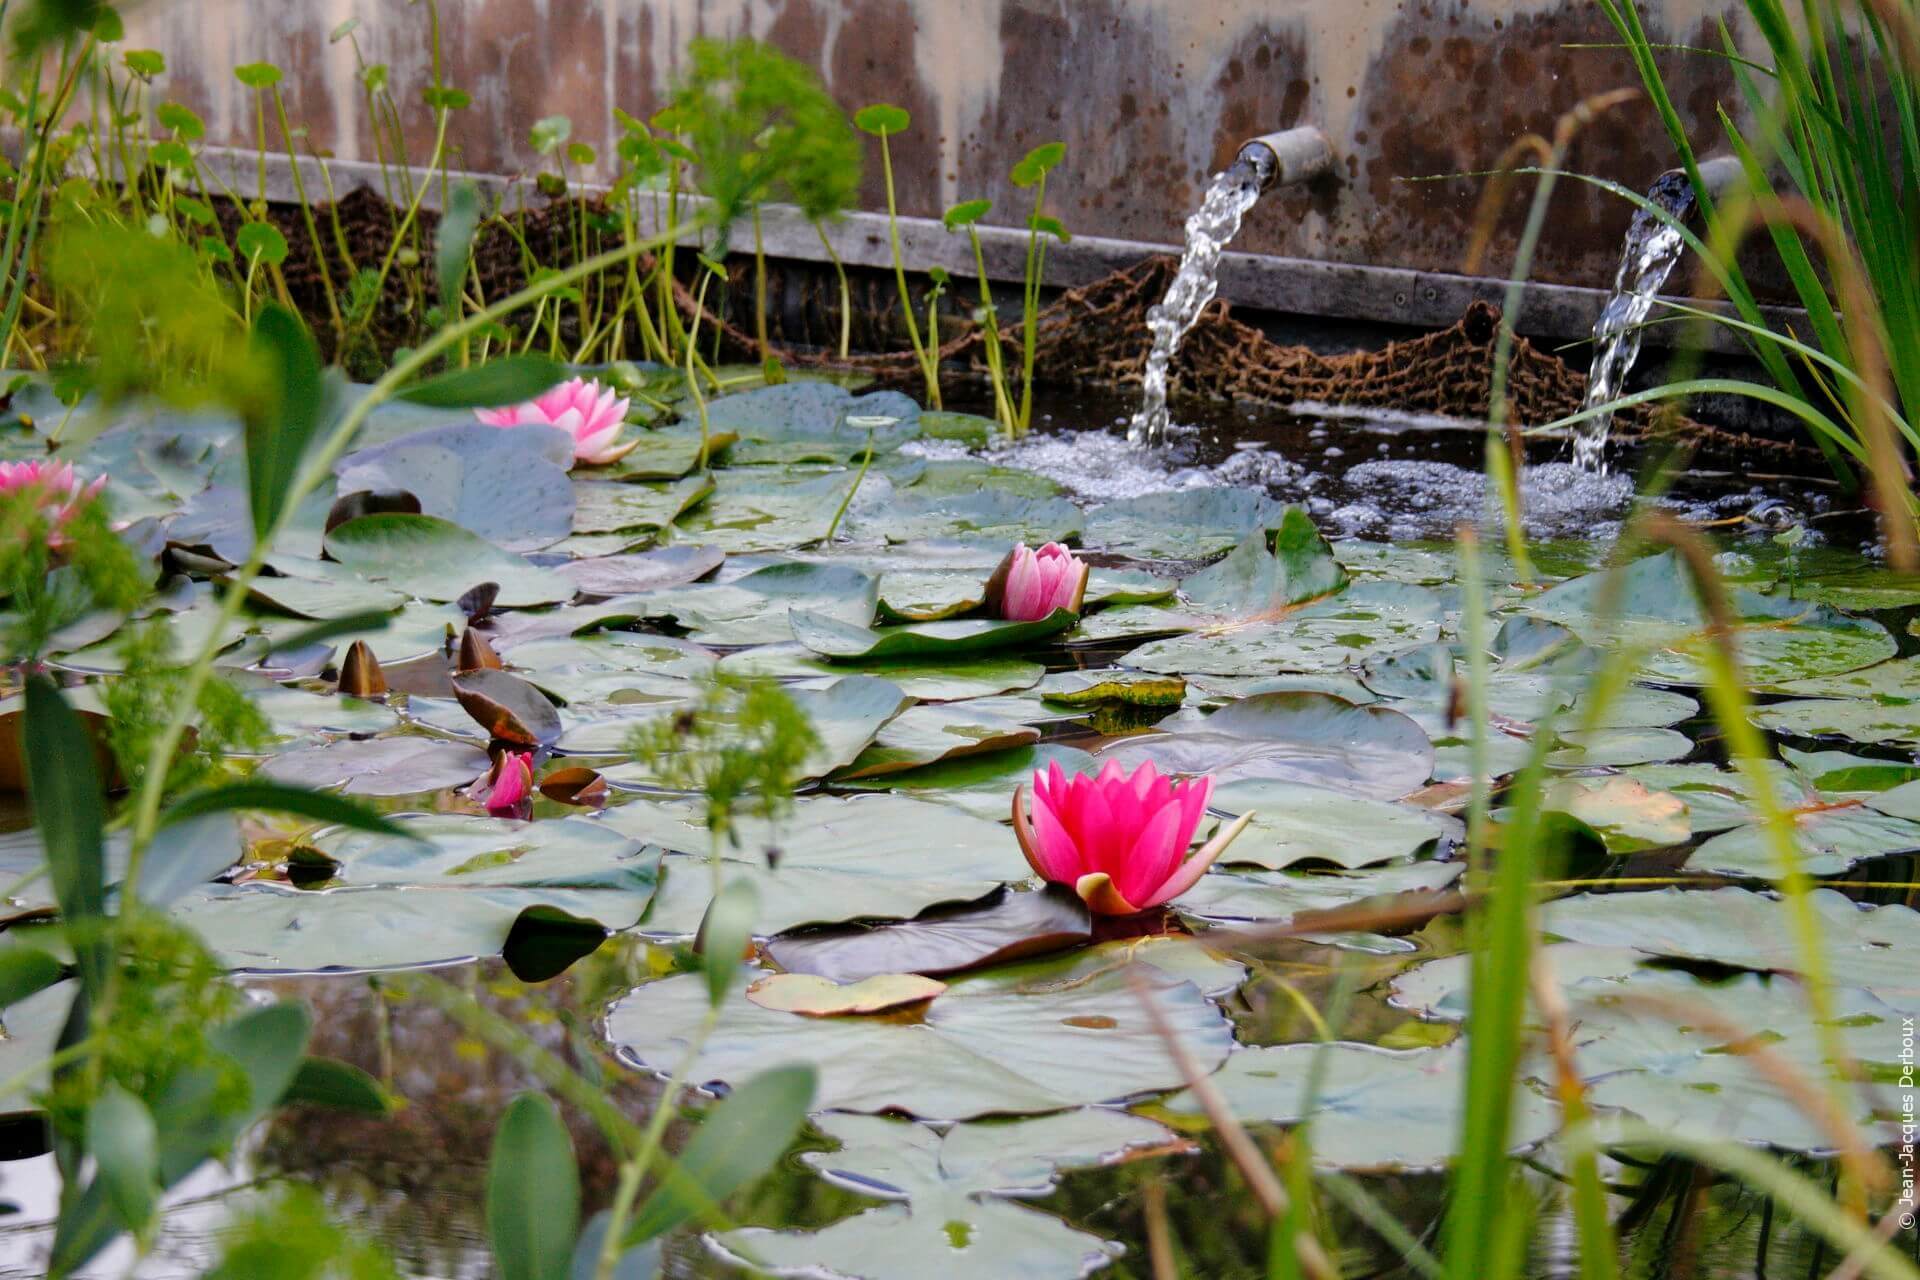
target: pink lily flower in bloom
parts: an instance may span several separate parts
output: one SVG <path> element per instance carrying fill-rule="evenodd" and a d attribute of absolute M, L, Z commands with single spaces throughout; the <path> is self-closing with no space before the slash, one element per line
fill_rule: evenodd
<path fill-rule="evenodd" d="M 1213 786 L 1210 777 L 1175 784 L 1146 761 L 1129 777 L 1117 761 L 1110 761 L 1096 777 L 1066 774 L 1057 763 L 1034 777 L 1030 818 L 1023 787 L 1016 787 L 1012 808 L 1013 828 L 1032 870 L 1047 881 L 1071 886 L 1094 913 L 1127 916 L 1162 904 L 1191 888 L 1249 822 L 1253 814 L 1242 815 L 1189 857 L 1186 851 L 1206 810 Z"/>
<path fill-rule="evenodd" d="M 1002 614 L 1008 620 L 1033 621 L 1048 617 L 1055 609 L 1079 610 L 1088 577 L 1088 566 L 1060 544 L 1049 542 L 1035 552 L 1022 543 L 1015 546 L 1011 554 L 1002 594 Z"/>
<path fill-rule="evenodd" d="M 480 421 L 492 426 L 549 425 L 563 429 L 573 438 L 575 462 L 601 466 L 616 461 L 637 446 L 638 438 L 621 447 L 615 443 L 630 405 L 630 399 L 616 397 L 615 392 L 596 381 L 576 378 L 557 385 L 528 403 L 501 408 L 474 410 Z"/>
<path fill-rule="evenodd" d="M 107 482 L 103 475 L 90 484 L 83 484 L 70 465 L 64 462 L 25 461 L 21 462 L 0 462 L 0 495 L 9 495 L 36 489 L 39 494 L 37 505 L 55 528 L 48 544 L 57 550 L 64 543 L 57 529 L 71 518 L 81 505 L 98 497 Z"/>
<path fill-rule="evenodd" d="M 488 774 L 468 789 L 469 797 L 486 805 L 490 816 L 507 818 L 527 816 L 530 810 L 533 785 L 533 752 L 506 752 L 498 760 Z"/>

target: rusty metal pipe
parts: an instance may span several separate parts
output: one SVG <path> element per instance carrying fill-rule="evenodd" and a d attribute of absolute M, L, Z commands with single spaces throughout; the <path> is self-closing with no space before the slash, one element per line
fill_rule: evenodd
<path fill-rule="evenodd" d="M 1263 192 L 1273 187 L 1289 185 L 1310 180 L 1328 171 L 1333 163 L 1333 151 L 1325 135 L 1314 126 L 1300 126 L 1259 136 L 1244 143 L 1235 159 L 1234 170 L 1242 171 L 1254 179 Z"/>

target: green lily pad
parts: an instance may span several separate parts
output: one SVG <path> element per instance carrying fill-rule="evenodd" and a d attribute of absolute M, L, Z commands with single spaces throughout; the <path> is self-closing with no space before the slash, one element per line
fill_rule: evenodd
<path fill-rule="evenodd" d="M 911 973 L 939 977 L 1080 945 L 1091 940 L 1091 921 L 1085 905 L 1067 887 L 1053 886 L 1032 892 L 1001 891 L 977 903 L 929 908 L 910 920 L 889 924 L 807 930 L 783 935 L 766 944 L 767 955 L 788 972 L 816 974 L 844 984 L 887 973 Z"/>
<path fill-rule="evenodd" d="M 339 493 L 404 490 L 419 499 L 421 514 L 449 521 L 510 552 L 534 550 L 557 542 L 572 530 L 575 511 L 575 490 L 567 472 L 573 461 L 572 439 L 563 430 L 537 425 L 503 429 L 469 421 L 463 424 L 433 428 L 351 454 L 335 466 Z"/>
<path fill-rule="evenodd" d="M 884 789 L 955 807 L 987 821 L 1005 821 L 1009 816 L 1014 787 L 1031 782 L 1032 775 L 1057 763 L 1068 773 L 1097 774 L 1102 762 L 1080 748 L 1054 743 L 1042 744 L 950 759 L 913 770 L 839 784 L 849 789 Z"/>
<path fill-rule="evenodd" d="M 1578 894 L 1545 905 L 1540 928 L 1549 935 L 1592 945 L 1634 948 L 1646 954 L 1764 972 L 1800 973 L 1801 959 L 1789 907 L 1773 895 L 1735 887 L 1708 890 L 1665 889 L 1627 894 Z M 1809 894 L 1826 952 L 1828 970 L 1898 1006 L 1909 1007 L 1920 997 L 1920 914 L 1900 904 L 1863 908 L 1836 891 L 1821 888 Z"/>
<path fill-rule="evenodd" d="M 380 514 L 353 518 L 325 535 L 326 551 L 337 560 L 369 578 L 389 584 L 428 601 L 450 602 L 485 581 L 499 585 L 496 604 L 507 608 L 556 603 L 571 599 L 575 592 L 570 581 L 552 572 L 540 569 L 448 521 L 419 515 Z"/>
<path fill-rule="evenodd" d="M 965 704 L 943 704 L 910 707 L 881 728 L 872 743 L 840 774 L 840 778 L 867 778 L 892 774 L 944 761 L 1031 745 L 1039 739 L 1039 730 L 1015 722 L 970 712 Z"/>
<path fill-rule="evenodd" d="M 801 767 L 802 780 L 824 777 L 851 764 L 889 722 L 914 703 L 895 684 L 865 676 L 847 676 L 820 688 L 794 688 L 787 691 L 801 712 L 807 716 L 820 742 Z M 638 761 L 602 770 L 607 781 L 621 785 L 659 786 L 659 781 L 645 764 Z M 610 743 L 569 747 L 573 750 L 608 750 Z M 641 711 L 640 716 L 666 714 L 670 707 Z"/>
<path fill-rule="evenodd" d="M 1861 861 L 1887 854 L 1920 850 L 1920 823 L 1884 813 L 1863 804 L 1796 812 L 1792 818 L 1802 870 L 1808 875 L 1825 876 L 1839 873 Z M 1734 828 L 1705 841 L 1687 857 L 1686 866 L 1692 870 L 1725 875 L 1778 880 L 1785 872 L 1773 850 L 1767 830 L 1758 824 Z"/>
<path fill-rule="evenodd" d="M 678 427 L 641 431 L 631 450 L 602 473 L 611 479 L 626 481 L 654 481 L 677 480 L 706 464 L 708 459 L 723 452 L 739 438 L 732 431 L 710 430 L 705 441 L 697 428 Z"/>
<path fill-rule="evenodd" d="M 871 432 L 878 447 L 892 447 L 919 434 L 920 407 L 911 399 L 897 392 L 884 391 L 856 397 L 843 387 L 819 382 L 795 381 L 717 397 L 706 404 L 708 426 L 736 433 L 742 441 L 777 442 L 827 440 L 862 446 Z"/>
<path fill-rule="evenodd" d="M 980 607 L 986 597 L 986 585 L 993 566 L 976 570 L 916 570 L 890 572 L 881 578 L 879 600 L 883 616 L 889 620 L 907 622 L 940 620 L 968 613 Z"/>
<path fill-rule="evenodd" d="M 1326 864 L 1348 870 L 1377 864 L 1412 860 L 1447 839 L 1458 840 L 1465 834 L 1457 821 L 1416 807 L 1396 804 L 1296 782 L 1263 780 L 1231 782 L 1214 790 L 1211 807 L 1232 815 L 1253 812 L 1252 822 L 1221 857 L 1222 864 L 1249 863 L 1276 870 L 1302 863 Z"/>
<path fill-rule="evenodd" d="M 741 992 L 752 971 L 745 972 L 688 1073 L 700 1085 L 743 1079 L 773 1057 L 813 1064 L 819 1074 L 815 1108 L 867 1112 L 898 1110 L 929 1120 L 959 1120 L 981 1115 L 1047 1112 L 1127 1099 L 1178 1085 L 1183 1077 L 1141 1004 L 1150 998 L 1188 1054 L 1204 1070 L 1216 1066 L 1232 1049 L 1231 1025 L 1194 985 L 1155 968 L 1095 951 L 961 976 L 916 1021 L 799 1019 L 757 1008 Z M 663 1072 L 674 1069 L 708 1012 L 705 978 L 685 974 L 649 983 L 617 1002 L 608 1014 L 607 1034 L 629 1063 Z"/>
<path fill-rule="evenodd" d="M 1145 707 L 1178 707 L 1185 701 L 1186 682 L 1179 677 L 1114 668 L 1094 670 L 1071 670 L 1051 674 L 1039 683 L 1038 693 L 1043 700 L 1078 707 L 1113 702 Z"/>
<path fill-rule="evenodd" d="M 1707 681 L 1701 659 L 1706 643 L 1705 618 L 1688 577 L 1674 552 L 1669 551 L 1640 559 L 1622 569 L 1617 597 L 1611 596 L 1605 571 L 1570 580 L 1526 601 L 1527 612 L 1567 624 L 1592 644 L 1631 644 L 1641 651 L 1639 670 L 1647 678 L 1666 683 L 1697 685 Z M 1892 636 L 1878 622 L 1853 617 L 1826 606 L 1734 589 L 1729 602 L 1738 622 L 1735 639 L 1743 673 L 1754 684 L 1772 685 L 1798 679 L 1834 675 L 1870 666 L 1893 656 L 1898 649 Z M 1610 598 L 1617 599 L 1619 613 L 1609 619 L 1601 611 Z"/>
<path fill-rule="evenodd" d="M 1102 760 L 1117 760 L 1130 770 L 1149 759 L 1165 774 L 1212 774 L 1220 782 L 1248 779 L 1297 782 L 1342 788 L 1361 795 L 1392 799 L 1411 793 L 1431 777 L 1435 753 L 1425 731 L 1401 713 L 1377 706 L 1358 706 L 1324 693 L 1267 693 L 1240 700 L 1204 717 L 1186 711 L 1161 722 L 1161 732 L 1127 739 L 1102 752 Z"/>
<path fill-rule="evenodd" d="M 469 784 L 491 766 L 486 752 L 468 744 L 404 734 L 361 740 L 349 739 L 291 751 L 269 760 L 259 771 L 262 777 L 292 785 L 323 789 L 337 789 L 351 796 L 393 796 L 421 794 Z"/>
<path fill-rule="evenodd" d="M 265 884 L 216 885 L 186 897 L 174 909 L 179 918 L 203 937 L 228 967 L 251 970 L 302 971 L 399 967 L 499 954 L 515 928 L 542 924 L 588 932 L 631 927 L 645 912 L 657 879 L 660 853 L 585 817 L 528 823 L 440 813 L 399 818 L 414 839 L 340 831 L 316 841 L 318 850 L 336 862 L 335 888 L 298 890 Z"/>
<path fill-rule="evenodd" d="M 1773 687 L 1773 691 L 1801 698 L 1865 699 L 1891 706 L 1920 702 L 1920 655 L 1890 660 L 1842 674 L 1789 681 Z"/>
<path fill-rule="evenodd" d="M 399 610 L 409 599 L 404 592 L 374 584 L 329 562 L 276 557 L 273 567 L 279 570 L 279 576 L 263 575 L 255 579 L 248 592 L 250 604 L 311 620 L 324 620 L 361 612 Z M 297 570 L 302 576 L 290 576 Z"/>
<path fill-rule="evenodd" d="M 1867 699 L 1816 698 L 1768 704 L 1751 709 L 1749 719 L 1757 726 L 1772 733 L 1807 738 L 1840 737 L 1865 744 L 1888 746 L 1920 746 L 1920 703 L 1885 703 Z"/>
<path fill-rule="evenodd" d="M 1182 913 L 1208 920 L 1287 921 L 1305 913 L 1324 911 L 1373 899 L 1405 894 L 1428 894 L 1447 887 L 1462 874 L 1462 863 L 1419 862 L 1350 873 L 1256 872 L 1210 871 L 1172 904 Z"/>
<path fill-rule="evenodd" d="M 1336 592 L 1349 584 L 1348 575 L 1308 516 L 1297 507 L 1286 507 L 1271 537 L 1264 528 L 1248 534 L 1224 559 L 1181 581 L 1180 592 L 1193 605 L 1235 617 L 1274 612 Z"/>
<path fill-rule="evenodd" d="M 577 637 L 549 637 L 510 647 L 507 658 L 524 680 L 566 703 L 627 702 L 681 696 L 689 689 L 687 683 L 710 675 L 716 665 L 712 653 L 695 644 L 671 637 L 628 631 L 603 631 Z"/>
<path fill-rule="evenodd" d="M 1086 545 L 1145 559 L 1200 559 L 1228 549 L 1256 531 L 1278 526 L 1283 507 L 1264 494 L 1253 489 L 1211 487 L 1150 495 L 1109 503 L 1086 516 Z"/>
<path fill-rule="evenodd" d="M 1046 669 L 1039 663 L 1002 656 L 988 655 L 953 659 L 902 660 L 860 663 L 857 671 L 893 683 L 907 695 L 925 701 L 957 701 L 1030 688 L 1042 679 Z M 729 655 L 720 661 L 720 669 L 731 673 L 789 678 L 836 678 L 847 673 L 850 665 L 819 657 L 803 645 L 792 643 L 760 646 Z"/>
<path fill-rule="evenodd" d="M 718 549 L 692 545 L 674 545 L 647 552 L 580 559 L 559 566 L 557 571 L 569 579 L 581 594 L 610 597 L 684 585 L 700 579 L 720 567 L 726 557 Z"/>
<path fill-rule="evenodd" d="M 977 653 L 1029 644 L 1064 631 L 1074 624 L 1078 616 L 1068 609 L 1057 609 L 1044 618 L 1032 621 L 985 619 L 951 620 L 877 628 L 854 625 L 820 613 L 795 608 L 788 615 L 795 639 L 821 657 L 850 661 L 905 658 L 928 658 Z"/>
<path fill-rule="evenodd" d="M 962 538 L 1004 544 L 1018 541 L 1036 545 L 1052 541 L 1066 542 L 1078 537 L 1084 522 L 1079 508 L 1064 498 L 1026 496 L 994 488 L 972 489 L 964 492 L 920 494 L 911 488 L 894 493 L 892 500 L 849 517 L 842 529 L 852 537 L 904 543 L 935 539 Z"/>
<path fill-rule="evenodd" d="M 842 1145 L 836 1152 L 808 1152 L 802 1159 L 836 1186 L 895 1203 L 867 1210 L 811 1233 L 748 1227 L 712 1237 L 720 1249 L 776 1276 L 859 1276 L 869 1280 L 922 1280 L 933 1257 L 947 1274 L 991 1276 L 1019 1280 L 1083 1276 L 1119 1256 L 1122 1248 L 1020 1205 L 1020 1199 L 1048 1194 L 1059 1172 L 1117 1161 L 1133 1150 L 1160 1146 L 1172 1140 L 1166 1129 L 1139 1116 L 1107 1110 L 1079 1110 L 1024 1121 L 957 1125 L 943 1133 L 902 1120 L 850 1115 L 825 1115 L 817 1126 Z"/>
<path fill-rule="evenodd" d="M 754 469 L 735 468 L 715 473 L 713 494 L 673 525 L 671 540 L 714 547 L 729 555 L 786 550 L 816 542 L 824 538 L 833 514 L 854 484 L 854 475 L 840 470 Z"/>
<path fill-rule="evenodd" d="M 1250 621 L 1201 634 L 1181 635 L 1148 643 L 1125 656 L 1123 664 L 1155 672 L 1231 676 L 1270 675 L 1279 672 L 1321 672 L 1347 669 L 1377 654 L 1436 639 L 1443 610 L 1440 598 L 1424 588 L 1400 584 L 1361 582 L 1332 597 L 1306 604 L 1271 620 Z M 1110 612 L 1093 615 L 1094 622 L 1109 618 Z"/>
<path fill-rule="evenodd" d="M 1472 957 L 1466 952 L 1427 961 L 1396 974 L 1388 986 L 1388 1004 L 1427 1018 L 1463 1022 L 1469 1013 Z M 1619 980 L 1641 970 L 1649 959 L 1644 953 L 1630 948 L 1595 946 L 1580 943 L 1560 942 L 1542 944 L 1539 953 L 1551 967 L 1555 982 L 1565 991 L 1590 979 Z"/>
<path fill-rule="evenodd" d="M 1558 768 L 1618 767 L 1674 760 L 1691 753 L 1695 744 L 1685 734 L 1666 728 L 1611 728 L 1588 730 L 1566 730 L 1557 734 L 1557 745 L 1547 758 L 1548 765 Z"/>
<path fill-rule="evenodd" d="M 1462 1042 L 1440 1048 L 1399 1052 L 1351 1043 L 1278 1045 L 1247 1049 L 1232 1055 L 1212 1080 L 1235 1116 L 1245 1121 L 1308 1125 L 1314 1162 L 1323 1167 L 1378 1171 L 1440 1168 L 1456 1155 L 1464 1104 L 1467 1052 Z M 1558 1109 L 1544 1097 L 1524 1087 L 1515 1090 L 1510 1140 L 1513 1151 L 1537 1145 L 1557 1129 Z M 1201 1115 L 1200 1103 L 1185 1090 L 1163 1104 L 1170 1113 Z M 1318 1096 L 1308 1096 L 1317 1058 L 1325 1054 Z"/>
<path fill-rule="evenodd" d="M 726 583 L 701 583 L 652 593 L 630 600 L 635 611 L 642 616 L 674 619 L 696 642 L 726 646 L 789 642 L 796 637 L 787 622 L 790 610 L 801 610 L 853 626 L 866 626 L 874 617 L 878 586 L 872 577 L 852 567 L 829 563 L 777 562 Z"/>
<path fill-rule="evenodd" d="M 273 733 L 283 740 L 318 733 L 373 735 L 396 726 L 399 718 L 396 712 L 382 703 L 345 696 L 316 693 L 304 689 L 277 685 L 264 685 L 247 689 L 248 699 L 267 717 Z"/>
<path fill-rule="evenodd" d="M 663 484 L 610 481 L 574 481 L 576 504 L 572 532 L 585 534 L 665 528 L 714 492 L 714 479 L 703 473 Z"/>
<path fill-rule="evenodd" d="M 777 827 L 754 819 L 738 824 L 737 841 L 721 849 L 730 878 L 750 878 L 761 891 L 756 933 L 771 934 L 805 924 L 912 917 L 934 903 L 974 901 L 1027 871 L 1011 832 L 999 823 L 970 817 L 951 808 L 904 796 L 805 797 Z M 689 856 L 668 859 L 668 881 L 643 928 L 654 935 L 690 935 L 697 930 L 713 888 L 707 861 L 709 835 L 692 811 L 635 801 L 609 811 L 603 820 L 614 829 Z M 779 851 L 770 868 L 764 852 L 770 848 Z"/>

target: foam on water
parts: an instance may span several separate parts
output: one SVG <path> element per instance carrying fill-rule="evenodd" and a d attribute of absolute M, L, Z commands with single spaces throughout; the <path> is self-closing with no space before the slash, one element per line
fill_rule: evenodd
<path fill-rule="evenodd" d="M 1327 518 L 1347 532 L 1399 539 L 1442 536 L 1460 524 L 1500 518 L 1496 503 L 1491 503 L 1485 476 L 1445 462 L 1407 459 L 1385 459 L 1357 464 L 1345 473 L 1342 486 L 1362 501 L 1332 510 Z M 1608 516 L 1624 515 L 1634 496 L 1631 477 L 1595 474 L 1568 463 L 1552 462 L 1528 466 L 1522 474 L 1521 497 L 1523 524 L 1529 536 L 1546 537 L 1575 534 L 1599 536 Z"/>

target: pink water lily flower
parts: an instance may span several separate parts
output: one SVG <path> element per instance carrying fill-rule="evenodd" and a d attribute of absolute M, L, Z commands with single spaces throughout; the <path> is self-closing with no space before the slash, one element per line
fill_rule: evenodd
<path fill-rule="evenodd" d="M 1192 887 L 1253 817 L 1243 814 L 1190 856 L 1186 853 L 1211 797 L 1212 779 L 1204 777 L 1179 784 L 1158 773 L 1151 761 L 1145 762 L 1129 777 L 1117 761 L 1109 761 L 1097 777 L 1066 774 L 1057 762 L 1034 776 L 1030 818 L 1023 787 L 1016 788 L 1012 808 L 1013 828 L 1032 870 L 1047 881 L 1071 886 L 1094 913 L 1125 916 L 1161 905 Z"/>
<path fill-rule="evenodd" d="M 64 545 L 57 529 L 69 520 L 83 504 L 98 497 L 107 482 L 103 475 L 90 484 L 83 483 L 68 462 L 23 461 L 19 462 L 0 462 L 0 495 L 11 495 L 27 491 L 38 491 L 37 506 L 54 528 L 48 544 L 56 549 Z"/>
<path fill-rule="evenodd" d="M 575 461 L 600 466 L 619 460 L 637 445 L 638 438 L 623 446 L 615 444 L 631 402 L 593 380 L 575 378 L 557 385 L 530 402 L 503 408 L 474 410 L 480 421 L 492 426 L 549 425 L 566 430 L 573 439 Z"/>
<path fill-rule="evenodd" d="M 1002 613 L 1006 619 L 1018 621 L 1039 620 L 1062 608 L 1079 611 L 1088 575 L 1088 567 L 1061 544 L 1050 542 L 1033 552 L 1024 543 L 1016 545 L 1011 554 L 1002 595 Z"/>
<path fill-rule="evenodd" d="M 529 752 L 505 752 L 495 763 L 489 773 L 467 790 L 469 797 L 484 804 L 493 817 L 526 817 L 530 811 L 533 786 L 533 754 Z"/>

